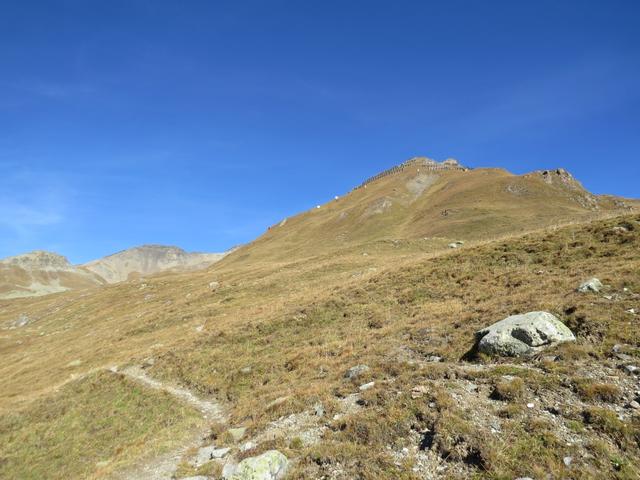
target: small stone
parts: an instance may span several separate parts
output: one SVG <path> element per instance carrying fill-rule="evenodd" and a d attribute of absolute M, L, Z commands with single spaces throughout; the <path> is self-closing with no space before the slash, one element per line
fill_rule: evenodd
<path fill-rule="evenodd" d="M 361 391 L 365 391 L 370 389 L 374 387 L 375 386 L 375 382 L 373 381 L 368 383 L 367 383 L 360 386 L 359 389 Z"/>
<path fill-rule="evenodd" d="M 626 362 L 633 361 L 633 360 L 635 358 L 630 355 L 623 353 L 616 353 L 615 356 L 618 359 Z"/>
<path fill-rule="evenodd" d="M 443 360 L 443 358 L 439 356 L 433 355 L 429 355 L 426 360 L 429 362 L 435 362 L 433 363 L 442 362 Z"/>
<path fill-rule="evenodd" d="M 210 290 L 214 291 L 218 289 L 220 287 L 220 283 L 217 281 L 213 281 L 209 283 L 209 286 Z"/>
<path fill-rule="evenodd" d="M 25 314 L 21 314 L 15 322 L 13 323 L 14 327 L 18 327 L 17 328 L 26 326 L 30 322 L 30 318 L 26 315 Z"/>
<path fill-rule="evenodd" d="M 236 428 L 232 428 L 227 430 L 227 431 L 232 438 L 234 442 L 239 442 L 244 436 L 246 432 L 247 428 L 245 427 L 238 427 Z"/>
<path fill-rule="evenodd" d="M 636 313 L 636 312 L 634 308 L 632 308 L 628 310 L 625 312 L 633 315 L 637 314 Z"/>
<path fill-rule="evenodd" d="M 573 457 L 569 456 L 567 456 L 563 458 L 563 462 L 566 467 L 569 467 L 571 464 L 573 460 Z"/>
<path fill-rule="evenodd" d="M 535 404 L 534 406 L 534 403 L 527 403 L 526 407 L 530 409 L 534 408 Z"/>
<path fill-rule="evenodd" d="M 613 298 L 613 296 L 611 295 L 603 295 L 603 299 L 604 298 L 607 300 L 612 300 Z"/>
<path fill-rule="evenodd" d="M 361 365 L 357 365 L 353 367 L 346 371 L 344 377 L 351 380 L 355 379 L 361 376 L 370 370 L 370 367 L 366 365 L 362 364 Z"/>
<path fill-rule="evenodd" d="M 436 403 L 434 402 L 430 402 L 428 405 L 429 408 L 434 408 L 436 407 Z"/>
<path fill-rule="evenodd" d="M 256 447 L 256 443 L 255 443 L 252 441 L 248 441 L 241 446 L 240 449 L 241 452 L 245 452 L 250 450 Z"/>
<path fill-rule="evenodd" d="M 634 400 L 629 403 L 629 405 L 630 407 L 637 410 L 640 409 L 640 403 L 638 401 Z"/>
<path fill-rule="evenodd" d="M 244 367 L 239 371 L 243 374 L 247 374 L 251 373 L 252 369 L 251 365 L 246 367 Z"/>
<path fill-rule="evenodd" d="M 577 290 L 582 293 L 594 292 L 598 292 L 604 287 L 600 280 L 594 277 L 584 282 L 579 286 Z"/>
<path fill-rule="evenodd" d="M 634 374 L 637 375 L 638 373 L 639 368 L 637 366 L 633 365 L 628 365 L 624 367 L 625 371 L 630 374 Z"/>
<path fill-rule="evenodd" d="M 197 454 L 192 464 L 197 467 L 201 466 L 213 460 L 222 458 L 227 455 L 231 448 L 218 448 L 214 445 L 205 447 L 199 449 Z"/>
<path fill-rule="evenodd" d="M 82 361 L 78 359 L 72 361 L 67 364 L 68 367 L 77 367 L 81 365 L 82 363 Z"/>
<path fill-rule="evenodd" d="M 323 405 L 321 402 L 317 402 L 314 406 L 313 408 L 314 408 L 315 415 L 319 417 L 323 417 L 325 414 L 325 410 Z"/>
<path fill-rule="evenodd" d="M 428 387 L 421 385 L 420 385 L 413 388 L 411 393 L 411 397 L 414 399 L 420 398 L 426 394 L 428 393 Z"/>

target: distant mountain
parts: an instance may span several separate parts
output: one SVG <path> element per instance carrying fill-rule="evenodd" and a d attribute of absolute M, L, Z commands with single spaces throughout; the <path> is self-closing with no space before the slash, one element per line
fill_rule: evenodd
<path fill-rule="evenodd" d="M 226 253 L 189 253 L 180 248 L 173 246 L 151 245 L 144 245 L 122 251 L 97 260 L 92 261 L 82 265 L 83 268 L 99 276 L 108 283 L 117 283 L 138 276 L 147 275 L 170 270 L 190 270 L 204 268 L 224 257 Z"/>
<path fill-rule="evenodd" d="M 136 247 L 81 265 L 72 265 L 65 257 L 55 253 L 43 251 L 36 251 L 0 260 L 0 299 L 40 296 L 69 290 L 86 288 L 125 281 L 132 278 L 168 271 L 180 271 L 204 268 L 224 257 L 226 253 L 189 253 L 175 246 L 145 245 Z"/>
<path fill-rule="evenodd" d="M 37 296 L 69 290 L 91 287 L 105 283 L 100 277 L 89 271 L 74 266 L 64 257 L 55 253 L 43 251 L 35 251 L 26 254 L 10 257 L 0 260 L 0 299 L 4 299 Z"/>

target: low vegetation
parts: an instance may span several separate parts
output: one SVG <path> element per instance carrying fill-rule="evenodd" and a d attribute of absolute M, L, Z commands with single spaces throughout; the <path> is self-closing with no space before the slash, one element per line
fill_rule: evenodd
<path fill-rule="evenodd" d="M 152 377 L 182 385 L 203 396 L 216 398 L 228 408 L 230 426 L 247 426 L 247 438 L 256 438 L 284 419 L 324 407 L 315 424 L 322 430 L 318 437 L 282 429 L 244 454 L 254 455 L 275 447 L 294 460 L 289 478 L 504 478 L 633 478 L 640 468 L 640 426 L 637 412 L 628 406 L 636 396 L 637 380 L 623 368 L 637 361 L 640 342 L 637 312 L 640 295 L 640 215 L 630 215 L 464 245 L 462 249 L 422 251 L 412 243 L 377 254 L 373 250 L 319 255 L 313 260 L 257 264 L 239 271 L 224 262 L 207 272 L 157 277 L 110 287 L 85 297 L 75 292 L 33 302 L 28 313 L 39 321 L 22 330 L 3 331 L 1 347 L 15 367 L 2 367 L 8 378 L 1 432 L 0 471 L 14 473 L 39 444 L 33 439 L 47 432 L 67 439 L 76 434 L 65 425 L 78 425 L 77 444 L 86 441 L 80 432 L 100 431 L 100 414 L 113 413 L 110 436 L 84 459 L 70 447 L 57 465 L 68 478 L 89 473 L 108 476 L 111 466 L 125 464 L 143 450 L 140 442 L 153 438 L 154 445 L 185 428 L 193 418 L 189 411 L 106 372 L 70 382 L 55 397 L 61 412 L 47 413 L 47 386 L 65 381 L 79 368 L 68 366 L 73 359 L 82 359 L 82 369 L 102 368 L 114 362 L 141 364 L 152 357 L 147 370 Z M 529 358 L 505 359 L 473 355 L 474 332 L 508 315 L 543 309 L 556 315 L 576 334 L 577 343 L 556 346 Z M 575 287 L 593 275 L 607 285 L 602 293 L 579 294 Z M 11 319 L 28 307 L 17 301 L 8 305 L 1 318 Z M 345 377 L 346 370 L 362 363 L 371 368 L 353 381 Z M 239 447 L 219 431 L 203 441 Z M 15 365 L 24 365 L 21 377 L 35 394 L 16 382 Z M 25 371 L 48 360 L 47 375 Z M 212 278 L 221 283 L 214 292 L 207 287 Z M 180 474 L 196 472 L 184 462 Z M 76 397 L 94 406 L 79 408 Z M 25 403 L 28 409 L 16 414 L 16 405 Z M 95 464 L 108 460 L 104 474 Z"/>
<path fill-rule="evenodd" d="M 168 395 L 147 390 L 112 372 L 99 372 L 73 382 L 17 411 L 0 415 L 0 478 L 13 479 L 38 479 L 101 478 L 117 469 L 125 468 L 141 456 L 164 452 L 183 439 L 190 429 L 200 421 L 196 412 L 176 401 Z M 154 448 L 149 452 L 150 443 Z"/>

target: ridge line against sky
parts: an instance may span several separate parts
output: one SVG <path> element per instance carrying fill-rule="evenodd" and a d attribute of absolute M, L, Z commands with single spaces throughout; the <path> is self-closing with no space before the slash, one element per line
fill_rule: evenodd
<path fill-rule="evenodd" d="M 518 174 L 545 168 L 565 167 L 591 191 L 639 198 L 640 104 L 640 4 L 631 1 L 447 2 L 261 2 L 191 2 L 187 5 L 164 1 L 27 1 L 5 6 L 0 25 L 0 258 L 36 249 L 57 250 L 76 264 L 144 243 L 175 244 L 189 251 L 221 251 L 254 238 L 276 221 L 346 192 L 368 177 L 413 156 L 454 157 L 466 165 L 504 168 Z"/>

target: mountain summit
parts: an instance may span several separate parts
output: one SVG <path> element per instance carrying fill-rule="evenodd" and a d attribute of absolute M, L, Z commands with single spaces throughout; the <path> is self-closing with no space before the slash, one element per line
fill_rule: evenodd
<path fill-rule="evenodd" d="M 497 168 L 467 168 L 454 159 L 438 162 L 426 157 L 416 157 L 371 177 L 347 194 L 275 224 L 261 237 L 227 258 L 226 262 L 252 262 L 266 259 L 279 261 L 298 256 L 304 258 L 362 245 L 401 240 L 411 241 L 441 239 L 445 241 L 492 239 L 497 236 L 511 234 L 630 210 L 638 201 L 590 193 L 565 169 L 551 169 L 519 175 Z"/>

